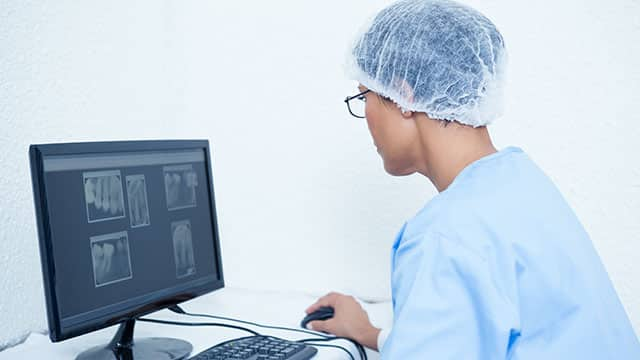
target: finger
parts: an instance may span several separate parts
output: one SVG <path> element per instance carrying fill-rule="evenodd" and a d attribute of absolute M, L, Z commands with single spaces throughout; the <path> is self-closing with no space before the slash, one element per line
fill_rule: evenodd
<path fill-rule="evenodd" d="M 342 295 L 336 292 L 332 292 L 318 299 L 316 302 L 306 309 L 306 313 L 308 314 L 313 312 L 317 310 L 322 307 L 336 307 L 333 305 L 335 305 L 337 298 Z"/>
<path fill-rule="evenodd" d="M 316 331 L 320 331 L 328 333 L 333 333 L 333 326 L 334 322 L 333 319 L 323 320 L 317 320 L 309 322 L 307 326 L 309 330 L 310 329 Z"/>
<path fill-rule="evenodd" d="M 313 304 L 308 307 L 305 311 L 307 314 L 312 312 L 316 310 L 320 305 L 319 305 L 328 294 L 317 299 Z"/>

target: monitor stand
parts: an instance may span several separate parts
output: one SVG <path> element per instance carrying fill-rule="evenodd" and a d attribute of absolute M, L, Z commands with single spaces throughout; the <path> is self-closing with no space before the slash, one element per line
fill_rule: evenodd
<path fill-rule="evenodd" d="M 112 340 L 108 345 L 98 346 L 85 351 L 76 357 L 76 360 L 175 360 L 186 359 L 193 349 L 192 345 L 188 342 L 182 340 L 170 338 L 146 338 L 134 341 L 133 336 L 135 319 L 130 319 L 121 324 L 117 332 Z"/>

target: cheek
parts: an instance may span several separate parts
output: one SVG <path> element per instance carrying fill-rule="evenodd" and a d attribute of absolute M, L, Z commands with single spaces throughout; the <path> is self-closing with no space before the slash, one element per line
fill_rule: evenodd
<path fill-rule="evenodd" d="M 384 162 L 385 169 L 389 174 L 397 176 L 411 174 L 413 167 L 414 130 L 409 126 L 401 123 L 406 119 L 392 119 L 389 122 L 381 121 L 375 124 L 376 128 L 376 136 L 374 137 L 381 156 Z"/>
<path fill-rule="evenodd" d="M 381 145 L 382 141 L 382 137 L 384 137 L 384 120 L 385 118 L 384 107 L 380 104 L 375 101 L 371 101 L 366 103 L 365 110 L 365 115 L 367 123 L 368 128 L 372 136 L 375 143 Z"/>
<path fill-rule="evenodd" d="M 368 128 L 372 134 L 375 128 L 375 119 L 377 115 L 374 110 L 369 104 L 365 104 L 365 116 Z"/>
<path fill-rule="evenodd" d="M 366 118 L 367 126 L 369 130 L 371 136 L 375 143 L 377 138 L 377 134 L 374 120 L 371 116 L 367 115 Z"/>

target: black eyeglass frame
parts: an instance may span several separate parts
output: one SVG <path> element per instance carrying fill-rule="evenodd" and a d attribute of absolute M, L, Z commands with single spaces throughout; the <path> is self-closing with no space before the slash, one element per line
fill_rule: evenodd
<path fill-rule="evenodd" d="M 348 110 L 351 115 L 357 118 L 365 119 L 365 116 L 356 115 L 352 110 L 350 105 L 350 101 L 355 99 L 363 101 L 367 101 L 364 95 L 372 91 L 369 89 L 366 90 L 353 96 L 346 97 L 344 101 L 347 105 Z"/>

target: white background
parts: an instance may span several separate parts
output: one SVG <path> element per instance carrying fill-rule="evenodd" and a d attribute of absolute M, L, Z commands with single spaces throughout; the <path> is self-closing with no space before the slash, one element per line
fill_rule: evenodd
<path fill-rule="evenodd" d="M 355 84 L 344 78 L 342 66 L 349 42 L 367 18 L 388 1 L 156 1 L 49 1 L 0 0 L 0 199 L 0 346 L 17 342 L 28 332 L 45 330 L 46 321 L 27 152 L 30 143 L 134 139 L 203 138 L 211 140 L 226 281 L 233 287 L 301 291 L 320 294 L 334 288 L 372 299 L 389 299 L 389 248 L 400 225 L 436 193 L 428 181 L 418 176 L 393 178 L 385 174 L 363 121 L 350 117 L 341 99 L 356 91 Z M 636 110 L 640 100 L 640 2 L 636 1 L 525 1 L 467 1 L 490 17 L 503 33 L 510 55 L 507 115 L 490 128 L 498 146 L 520 145 L 555 181 L 589 231 L 636 329 L 640 329 L 640 159 L 640 116 Z"/>

